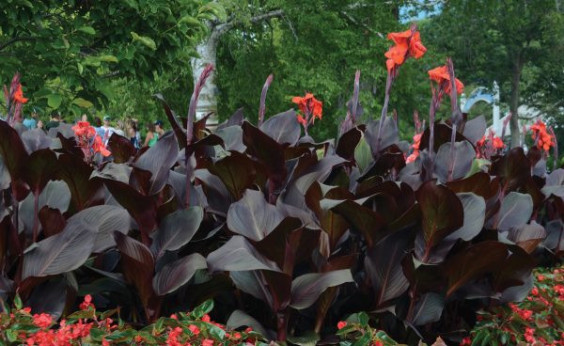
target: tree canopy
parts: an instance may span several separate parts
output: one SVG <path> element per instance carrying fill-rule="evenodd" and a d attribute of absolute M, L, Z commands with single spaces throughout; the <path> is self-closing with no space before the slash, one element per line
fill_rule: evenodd
<path fill-rule="evenodd" d="M 124 78 L 142 83 L 154 80 L 166 71 L 178 71 L 183 68 L 188 68 L 188 60 L 194 53 L 194 46 L 206 32 L 205 21 L 221 16 L 221 7 L 207 1 L 193 0 L 153 0 L 101 1 L 82 0 L 66 1 L 45 0 L 39 1 L 7 0 L 0 9 L 0 77 L 5 84 L 17 72 L 21 72 L 25 93 L 33 99 L 33 105 L 46 109 L 53 109 L 78 114 L 93 106 L 99 109 L 107 106 L 115 97 L 112 81 L 118 78 Z"/>

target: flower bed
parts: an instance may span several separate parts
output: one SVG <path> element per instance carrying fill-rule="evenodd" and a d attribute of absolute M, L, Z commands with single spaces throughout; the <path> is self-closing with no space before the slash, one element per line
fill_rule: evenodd
<path fill-rule="evenodd" d="M 323 117 L 322 103 L 310 93 L 293 99 L 302 114 L 292 110 L 264 118 L 269 77 L 261 95 L 258 127 L 237 112 L 212 133 L 206 130 L 206 119 L 194 121 L 198 95 L 214 66 L 208 66 L 196 83 L 185 129 L 160 95 L 172 131 L 160 137 L 154 146 L 137 150 L 128 139 L 113 133 L 105 148 L 87 122 L 53 129 L 47 134 L 39 130 L 23 131 L 18 125 L 23 99 L 18 76 L 6 92 L 8 119 L 0 122 L 0 300 L 15 305 L 16 324 L 5 314 L 6 340 L 49 342 L 50 338 L 104 341 L 141 340 L 160 343 L 217 341 L 230 343 L 257 336 L 254 332 L 242 333 L 249 325 L 267 340 L 334 343 L 337 323 L 352 315 L 362 322 L 360 330 L 351 321 L 338 332 L 344 336 L 353 331 L 362 340 L 392 338 L 405 343 L 432 342 L 439 336 L 457 343 L 471 331 L 479 315 L 486 322 L 489 308 L 524 299 L 532 289 L 532 271 L 541 260 L 557 264 L 564 252 L 564 169 L 547 172 L 546 160 L 555 141 L 543 123 L 535 124 L 531 149 L 506 148 L 495 133 L 485 134 L 485 118 L 465 119 L 457 103 L 463 84 L 456 78 L 453 61 L 430 71 L 432 100 L 427 124 L 417 118 L 415 142 L 411 146 L 399 137 L 398 121 L 387 112 L 391 91 L 402 65 L 425 54 L 419 33 L 414 28 L 388 36 L 395 43 L 386 54 L 388 72 L 381 118 L 358 124 L 360 72 L 356 73 L 351 102 L 336 139 L 316 143 L 307 130 Z M 228 332 L 202 319 L 211 306 L 196 307 L 212 297 L 217 303 L 211 316 L 237 330 Z M 451 117 L 435 119 L 443 101 L 450 100 Z M 533 307 L 511 312 L 527 320 Z M 66 319 L 55 328 L 49 328 L 55 321 L 43 312 Z M 382 333 L 361 333 L 368 322 Z M 91 295 L 92 301 L 77 302 L 77 297 Z M 93 302 L 106 313 L 99 314 L 89 305 Z M 542 336 L 524 330 L 530 339 Z M 475 340 L 486 338 L 478 331 Z"/>

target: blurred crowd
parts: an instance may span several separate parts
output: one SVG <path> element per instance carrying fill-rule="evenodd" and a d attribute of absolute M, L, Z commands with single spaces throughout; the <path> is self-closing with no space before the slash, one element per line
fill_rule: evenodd
<path fill-rule="evenodd" d="M 90 123 L 95 128 L 96 132 L 102 139 L 104 145 L 107 145 L 109 139 L 114 133 L 130 140 L 134 147 L 138 149 L 146 146 L 151 147 L 162 137 L 165 132 L 163 121 L 159 120 L 145 124 L 145 130 L 142 136 L 138 119 L 130 117 L 115 119 L 109 115 L 105 115 L 101 118 L 97 116 L 90 116 L 83 114 L 81 118 L 74 121 L 74 123 L 81 121 Z M 53 128 L 57 128 L 60 124 L 65 123 L 60 114 L 55 111 L 51 113 L 48 120 L 44 121 L 40 116 L 37 110 L 33 109 L 30 114 L 24 117 L 20 124 L 15 125 L 28 130 L 37 129 L 41 129 L 46 132 Z"/>

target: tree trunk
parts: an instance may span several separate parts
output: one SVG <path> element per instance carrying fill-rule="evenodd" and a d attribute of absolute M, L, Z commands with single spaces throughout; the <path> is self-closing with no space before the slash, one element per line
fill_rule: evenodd
<path fill-rule="evenodd" d="M 205 67 L 209 64 L 216 66 L 217 48 L 219 37 L 221 32 L 215 27 L 211 27 L 211 32 L 207 39 L 199 44 L 196 49 L 199 56 L 191 59 L 191 63 L 194 83 L 195 85 Z M 212 72 L 201 91 L 196 110 L 196 119 L 200 119 L 209 113 L 214 113 L 208 120 L 208 124 L 217 124 L 218 115 L 217 112 L 217 97 L 218 91 L 215 80 L 215 72 Z"/>
<path fill-rule="evenodd" d="M 511 83 L 510 111 L 512 115 L 510 122 L 511 138 L 511 147 L 513 148 L 521 145 L 520 137 L 519 118 L 518 110 L 520 98 L 520 79 L 523 67 L 520 50 L 515 56 L 513 63 L 513 69 Z"/>

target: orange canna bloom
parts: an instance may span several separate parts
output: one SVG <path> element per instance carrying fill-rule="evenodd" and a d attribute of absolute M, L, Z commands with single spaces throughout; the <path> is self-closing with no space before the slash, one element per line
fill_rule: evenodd
<path fill-rule="evenodd" d="M 21 84 L 18 84 L 17 87 L 16 91 L 15 91 L 13 96 L 13 100 L 18 103 L 22 103 L 23 104 L 28 102 L 28 98 L 24 98 Z"/>
<path fill-rule="evenodd" d="M 413 138 L 414 143 L 410 146 L 414 149 L 412 153 L 407 157 L 406 162 L 406 163 L 410 163 L 413 162 L 419 157 L 420 151 L 419 151 L 421 139 L 423 132 L 414 135 Z"/>
<path fill-rule="evenodd" d="M 108 151 L 104 145 L 100 136 L 96 136 L 94 137 L 93 148 L 94 152 L 100 152 L 102 156 L 107 157 L 111 155 L 111 153 L 109 150 Z"/>
<path fill-rule="evenodd" d="M 493 140 L 492 144 L 495 150 L 496 149 L 502 149 L 506 146 L 502 140 L 502 139 L 498 137 L 494 137 Z"/>
<path fill-rule="evenodd" d="M 311 115 L 313 117 L 312 121 L 314 122 L 315 118 L 322 119 L 322 109 L 323 103 L 315 98 L 312 93 L 306 93 L 305 97 L 299 97 L 297 96 L 292 98 L 292 102 L 297 104 L 299 109 L 305 115 L 303 116 L 298 114 L 298 120 L 302 125 L 306 126 Z"/>
<path fill-rule="evenodd" d="M 78 121 L 77 124 L 72 127 L 72 129 L 75 133 L 75 135 L 79 137 L 83 136 L 87 138 L 94 137 L 92 136 L 96 135 L 96 130 L 91 126 L 90 126 L 89 122 L 83 121 Z"/>
<path fill-rule="evenodd" d="M 438 67 L 429 71 L 428 72 L 430 79 L 436 81 L 440 86 L 444 84 L 444 92 L 450 95 L 451 88 L 450 77 L 447 66 Z M 459 79 L 455 78 L 456 90 L 458 94 L 461 94 L 464 88 L 463 83 Z"/>
<path fill-rule="evenodd" d="M 387 38 L 392 40 L 396 45 L 392 47 L 384 54 L 387 58 L 386 65 L 389 73 L 394 68 L 403 64 L 406 59 L 411 56 L 417 59 L 421 58 L 427 50 L 423 45 L 421 41 L 419 32 L 411 29 L 401 32 L 388 34 Z"/>
<path fill-rule="evenodd" d="M 532 137 L 536 142 L 537 147 L 547 152 L 550 150 L 550 147 L 555 145 L 552 137 L 547 131 L 546 124 L 539 119 L 535 124 L 531 125 L 531 129 L 533 133 Z"/>

